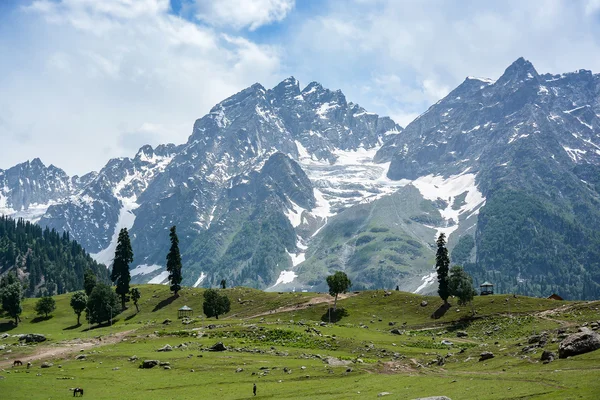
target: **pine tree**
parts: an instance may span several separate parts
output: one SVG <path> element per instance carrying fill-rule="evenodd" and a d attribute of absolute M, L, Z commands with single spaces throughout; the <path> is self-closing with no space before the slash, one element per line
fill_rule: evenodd
<path fill-rule="evenodd" d="M 133 254 L 127 228 L 122 228 L 119 234 L 113 265 L 111 276 L 111 281 L 116 284 L 116 292 L 121 298 L 121 302 L 122 310 L 125 310 L 125 304 L 128 299 L 128 295 L 130 288 L 130 283 L 131 277 L 129 269 L 129 265 L 133 260 Z"/>
<path fill-rule="evenodd" d="M 448 277 L 450 260 L 449 261 L 448 252 L 446 247 L 445 233 L 440 233 L 436 243 L 437 243 L 438 249 L 436 255 L 436 266 L 438 282 L 439 285 L 438 289 L 438 293 L 440 297 L 444 302 L 444 304 L 448 304 L 447 300 L 450 294 L 449 285 L 449 281 Z"/>
<path fill-rule="evenodd" d="M 171 285 L 169 290 L 173 291 L 175 296 L 177 296 L 178 292 L 181 288 L 180 284 L 182 280 L 181 268 L 182 268 L 181 258 L 178 243 L 179 243 L 178 238 L 176 232 L 176 227 L 172 226 L 170 230 L 170 235 L 171 247 L 166 259 L 167 260 L 167 264 L 166 268 L 169 273 L 168 279 Z"/>
<path fill-rule="evenodd" d="M 89 296 L 96 285 L 97 283 L 97 279 L 92 270 L 88 268 L 85 272 L 84 275 L 84 288 L 86 296 Z"/>

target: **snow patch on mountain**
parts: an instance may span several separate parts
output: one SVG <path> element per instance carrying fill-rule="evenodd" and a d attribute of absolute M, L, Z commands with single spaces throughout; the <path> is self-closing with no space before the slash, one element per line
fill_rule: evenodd
<path fill-rule="evenodd" d="M 134 211 L 139 205 L 130 199 L 124 199 L 121 200 L 122 206 L 119 215 L 117 223 L 115 226 L 111 240 L 108 246 L 99 252 L 90 255 L 93 259 L 99 263 L 105 264 L 109 268 L 112 264 L 112 263 L 117 245 L 118 236 L 121 229 L 124 228 L 131 229 L 135 221 L 135 216 Z"/>
<path fill-rule="evenodd" d="M 141 275 L 146 275 L 151 273 L 157 270 L 162 268 L 162 266 L 154 264 L 152 265 L 143 264 L 136 266 L 134 269 L 130 271 L 130 275 L 132 276 Z"/>
<path fill-rule="evenodd" d="M 281 271 L 279 276 L 275 284 L 269 288 L 267 289 L 272 289 L 281 284 L 288 284 L 293 282 L 294 280 L 298 275 L 293 271 Z"/>
<path fill-rule="evenodd" d="M 420 177 L 410 183 L 416 187 L 424 198 L 433 201 L 440 199 L 447 202 L 447 206 L 439 212 L 447 225 L 443 227 L 433 227 L 436 231 L 436 239 L 442 231 L 448 237 L 458 228 L 461 217 L 468 217 L 478 214 L 479 210 L 485 203 L 485 199 L 475 183 L 476 175 L 468 172 L 468 169 L 457 175 L 453 175 L 446 178 L 439 175 L 429 175 Z M 461 204 L 454 204 L 460 195 L 465 195 Z"/>
<path fill-rule="evenodd" d="M 194 284 L 193 287 L 197 287 L 204 281 L 207 276 L 204 272 L 201 272 L 200 276 L 199 277 Z"/>
<path fill-rule="evenodd" d="M 163 271 L 158 275 L 151 279 L 148 283 L 151 284 L 167 284 L 168 282 L 168 278 L 169 272 L 165 270 L 166 271 Z"/>
<path fill-rule="evenodd" d="M 417 294 L 419 293 L 426 288 L 432 285 L 435 281 L 437 277 L 437 272 L 433 272 L 429 274 L 422 277 L 421 280 L 423 282 L 413 293 Z"/>

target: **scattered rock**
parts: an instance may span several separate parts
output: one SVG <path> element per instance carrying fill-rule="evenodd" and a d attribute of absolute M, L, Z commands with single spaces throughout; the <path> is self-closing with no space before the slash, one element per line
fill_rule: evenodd
<path fill-rule="evenodd" d="M 421 308 L 422 307 L 426 307 L 428 304 L 428 302 L 424 300 L 420 303 Z"/>
<path fill-rule="evenodd" d="M 166 366 L 170 366 L 170 362 L 159 362 L 159 366 L 164 366 L 162 367 Z"/>
<path fill-rule="evenodd" d="M 546 364 L 553 361 L 556 357 L 556 355 L 555 353 L 550 351 L 544 350 L 541 356 L 541 361 L 543 361 L 545 365 Z"/>
<path fill-rule="evenodd" d="M 559 358 L 564 358 L 594 351 L 600 348 L 600 334 L 597 333 L 588 328 L 579 328 L 580 332 L 570 335 L 559 344 Z"/>
<path fill-rule="evenodd" d="M 35 334 L 29 333 L 31 334 L 26 334 L 21 336 L 19 339 L 20 341 L 24 341 L 27 343 L 38 343 L 43 342 L 47 340 L 45 336 L 41 334 Z"/>
<path fill-rule="evenodd" d="M 156 366 L 161 362 L 157 360 L 144 360 L 141 366 L 140 367 L 144 369 L 150 369 Z"/>
<path fill-rule="evenodd" d="M 86 357 L 88 357 L 84 354 L 80 354 L 76 356 L 75 359 L 78 360 L 86 360 Z"/>
<path fill-rule="evenodd" d="M 453 342 L 444 339 L 444 340 L 441 341 L 441 344 L 449 346 L 453 346 Z"/>
<path fill-rule="evenodd" d="M 376 396 L 378 397 L 382 397 L 387 396 L 392 394 L 389 392 L 381 392 Z"/>
<path fill-rule="evenodd" d="M 346 370 L 346 374 L 347 373 L 353 372 L 353 369 L 350 367 L 349 366 Z"/>
<path fill-rule="evenodd" d="M 11 334 L 5 333 L 0 335 L 0 339 L 5 339 L 11 336 L 9 335 Z"/>
<path fill-rule="evenodd" d="M 468 337 L 468 333 L 464 331 L 457 331 L 456 333 L 456 337 L 460 338 L 464 337 Z"/>
<path fill-rule="evenodd" d="M 135 354 L 134 356 L 132 356 L 127 360 L 131 361 L 135 361 L 139 359 L 138 358 Z"/>
<path fill-rule="evenodd" d="M 418 398 L 413 400 L 451 400 L 451 399 L 445 396 L 432 396 L 434 397 Z"/>
<path fill-rule="evenodd" d="M 495 357 L 493 353 L 491 352 L 482 352 L 480 355 L 479 361 L 484 361 Z"/>
<path fill-rule="evenodd" d="M 168 352 L 173 350 L 172 346 L 168 344 L 167 344 L 161 348 L 156 351 L 160 352 Z"/>
<path fill-rule="evenodd" d="M 208 349 L 210 351 L 218 351 L 218 352 L 222 351 L 226 351 L 227 349 L 223 344 L 222 342 L 218 342 Z"/>
<path fill-rule="evenodd" d="M 164 366 L 163 368 L 166 370 L 170 370 L 172 368 L 169 366 Z"/>
<path fill-rule="evenodd" d="M 167 318 L 168 319 L 166 319 L 161 323 L 166 325 L 171 323 L 172 322 L 171 320 Z"/>
<path fill-rule="evenodd" d="M 113 371 L 115 371 L 119 370 L 119 367 L 116 367 L 112 368 Z"/>
<path fill-rule="evenodd" d="M 235 372 L 238 373 L 240 373 L 244 371 L 244 369 L 242 368 L 237 368 Z"/>
<path fill-rule="evenodd" d="M 40 367 L 43 368 L 49 368 L 53 366 L 53 364 L 48 362 L 43 362 L 45 363 L 42 363 Z"/>
<path fill-rule="evenodd" d="M 391 330 L 390 333 L 398 335 L 403 335 L 404 333 L 405 332 L 397 328 L 395 328 Z"/>

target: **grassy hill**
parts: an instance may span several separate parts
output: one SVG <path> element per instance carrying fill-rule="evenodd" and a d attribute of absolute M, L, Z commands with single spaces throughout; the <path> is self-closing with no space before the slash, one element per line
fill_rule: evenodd
<path fill-rule="evenodd" d="M 0 335 L 5 332 L 12 336 L 0 340 L 0 397 L 8 399 L 62 398 L 72 396 L 71 387 L 84 387 L 86 398 L 112 399 L 124 396 L 130 399 L 187 399 L 217 396 L 223 399 L 243 399 L 252 397 L 252 384 L 257 383 L 258 397 L 292 399 L 376 398 L 378 393 L 391 392 L 390 398 L 413 398 L 444 394 L 453 399 L 535 399 L 556 398 L 596 399 L 600 386 L 596 379 L 600 370 L 600 350 L 543 365 L 539 359 L 543 349 L 557 352 L 561 331 L 574 332 L 582 324 L 600 320 L 600 302 L 559 302 L 551 300 L 500 295 L 479 297 L 474 300 L 475 316 L 471 318 L 471 309 L 453 306 L 439 320 L 429 318 L 442 302 L 437 298 L 400 292 L 368 291 L 351 294 L 338 302 L 341 318 L 336 324 L 329 324 L 328 306 L 333 303 L 328 295 L 316 293 L 269 293 L 247 288 L 225 289 L 232 303 L 232 311 L 218 320 L 202 316 L 202 289 L 185 288 L 177 299 L 172 298 L 167 287 L 160 285 L 139 285 L 142 295 L 139 314 L 133 306 L 114 318 L 113 326 L 76 326 L 76 317 L 69 306 L 69 294 L 56 296 L 57 309 L 51 319 L 39 320 L 33 310 L 35 299 L 25 299 L 21 324 L 14 329 L 7 319 L 0 320 Z M 19 345 L 15 334 L 40 333 L 47 335 L 48 341 L 35 345 Z M 530 335 L 547 332 L 548 342 L 544 347 L 525 351 Z M 188 325 L 177 319 L 177 309 L 184 305 L 194 308 L 194 316 Z M 170 363 L 169 368 L 139 369 L 143 359 L 154 359 Z M 229 349 L 223 352 L 211 352 L 206 349 L 220 341 Z M 10 367 L 15 359 L 32 362 L 33 368 Z M 479 362 L 479 354 L 484 351 L 493 351 L 495 358 Z M 173 352 L 157 352 L 167 344 L 173 346 Z M 54 363 L 49 369 L 39 368 L 43 361 Z M 469 336 L 458 338 L 456 331 L 465 331 Z M 81 354 L 87 355 L 85 360 L 74 359 Z M 396 327 L 402 335 L 390 333 Z M 441 344 L 448 339 L 453 345 Z"/>

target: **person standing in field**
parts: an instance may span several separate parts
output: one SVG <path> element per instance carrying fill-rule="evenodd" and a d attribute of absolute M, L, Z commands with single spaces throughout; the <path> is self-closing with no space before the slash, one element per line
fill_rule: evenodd
<path fill-rule="evenodd" d="M 253 389 L 253 395 L 256 396 L 257 388 L 255 383 L 254 382 Z"/>

